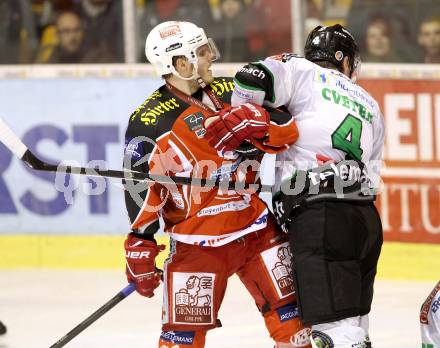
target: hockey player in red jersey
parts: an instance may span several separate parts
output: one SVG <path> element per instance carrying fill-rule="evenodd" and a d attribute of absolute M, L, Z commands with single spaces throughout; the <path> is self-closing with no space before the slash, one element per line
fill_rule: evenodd
<path fill-rule="evenodd" d="M 206 331 L 220 326 L 218 314 L 225 292 L 228 278 L 236 273 L 253 298 L 277 347 L 309 347 L 309 329 L 304 327 L 299 320 L 290 268 L 290 251 L 286 235 L 278 230 L 266 206 L 255 192 L 225 188 L 153 183 L 147 187 L 136 185 L 126 180 L 126 204 L 133 229 L 125 241 L 127 280 L 136 282 L 136 289 L 141 295 L 152 297 L 158 284 L 154 259 L 163 247 L 156 245 L 154 235 L 159 227 L 159 215 L 163 218 L 165 231 L 170 235 L 171 252 L 164 265 L 164 292 L 162 326 L 159 347 L 204 347 Z M 263 107 L 250 104 L 241 106 L 245 119 L 235 120 L 229 104 L 233 88 L 232 78 L 214 78 L 210 69 L 212 61 L 219 56 L 212 40 L 208 39 L 202 29 L 188 22 L 165 22 L 155 27 L 149 34 L 146 41 L 146 56 L 166 82 L 154 92 L 130 117 L 127 129 L 124 166 L 132 170 L 145 171 L 155 174 L 193 178 L 254 182 L 257 172 L 249 170 L 242 152 L 251 152 L 257 157 L 260 150 L 275 153 L 283 151 L 298 138 L 296 126 L 289 114 L 266 111 Z M 216 149 L 209 145 L 210 139 L 205 139 L 205 121 L 217 112 L 234 128 L 234 134 L 224 133 L 226 147 Z M 245 142 L 254 144 L 241 152 L 229 150 Z"/>

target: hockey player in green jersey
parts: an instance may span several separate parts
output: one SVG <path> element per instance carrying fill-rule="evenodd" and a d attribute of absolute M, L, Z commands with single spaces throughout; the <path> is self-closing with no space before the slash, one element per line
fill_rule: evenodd
<path fill-rule="evenodd" d="M 280 54 L 255 63 L 246 64 L 235 76 L 236 85 L 232 98 L 232 106 L 253 103 L 288 110 L 298 126 L 299 138 L 287 151 L 277 155 L 276 179 L 274 193 L 274 212 L 288 234 L 293 256 L 293 271 L 301 319 L 311 327 L 315 346 L 341 348 L 371 346 L 368 337 L 368 320 L 373 294 L 373 286 L 383 239 L 381 222 L 374 203 L 374 190 L 378 187 L 380 165 L 384 140 L 384 122 L 377 102 L 363 89 L 355 83 L 360 65 L 359 49 L 353 37 L 341 24 L 328 27 L 317 26 L 309 35 L 305 47 L 305 58 L 290 54 Z M 302 191 L 289 194 L 284 188 L 303 187 Z M 238 107 L 233 110 L 235 118 L 241 118 L 242 110 Z M 213 141 L 221 149 L 224 139 Z M 307 173 L 302 183 L 298 173 Z M 207 136 L 215 136 L 208 127 Z"/>

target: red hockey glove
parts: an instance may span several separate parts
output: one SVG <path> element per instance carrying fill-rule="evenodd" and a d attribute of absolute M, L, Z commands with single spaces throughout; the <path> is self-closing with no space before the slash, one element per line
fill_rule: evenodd
<path fill-rule="evenodd" d="M 218 112 L 214 121 L 209 118 L 205 120 L 205 124 L 206 132 L 205 137 L 211 145 L 218 151 L 229 151 L 237 149 L 243 142 L 262 138 L 267 135 L 270 117 L 268 112 L 261 106 L 251 103 L 247 103 L 236 107 L 232 107 L 226 108 Z"/>
<path fill-rule="evenodd" d="M 129 234 L 125 241 L 126 273 L 128 281 L 136 283 L 136 290 L 141 296 L 152 297 L 154 294 L 154 290 L 160 285 L 160 273 L 156 271 L 155 264 L 155 258 L 159 253 L 161 251 L 165 249 L 165 245 L 156 245 L 155 242 L 138 238 L 131 234 Z"/>

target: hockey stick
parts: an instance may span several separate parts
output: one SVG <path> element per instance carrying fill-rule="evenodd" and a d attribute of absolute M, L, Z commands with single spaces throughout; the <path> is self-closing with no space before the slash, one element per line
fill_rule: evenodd
<path fill-rule="evenodd" d="M 125 170 L 111 170 L 86 167 L 78 167 L 61 164 L 50 164 L 43 161 L 33 154 L 14 132 L 8 126 L 0 117 L 0 141 L 13 153 L 21 160 L 33 169 L 41 171 L 56 172 L 62 172 L 68 174 L 78 174 L 82 175 L 124 179 L 136 181 L 153 181 L 162 184 L 174 184 L 214 187 L 226 187 L 232 190 L 237 189 L 241 190 L 247 188 L 251 185 L 258 185 L 262 191 L 266 191 L 270 192 L 272 187 L 268 185 L 264 185 L 240 182 L 228 182 L 228 180 L 212 179 L 201 179 L 185 177 L 156 175 L 142 172 Z"/>
<path fill-rule="evenodd" d="M 264 185 L 256 183 L 247 183 L 238 181 L 234 182 L 229 182 L 228 180 L 212 179 L 202 179 L 185 177 L 156 175 L 142 172 L 125 170 L 111 170 L 86 167 L 78 167 L 61 164 L 57 165 L 44 162 L 33 154 L 20 139 L 7 125 L 0 117 L 0 141 L 13 153 L 30 167 L 36 170 L 54 172 L 63 172 L 67 174 L 75 174 L 123 179 L 137 181 L 153 181 L 162 184 L 173 184 L 190 185 L 204 187 L 218 187 L 227 188 L 230 190 L 245 190 L 250 187 L 258 188 L 260 192 L 272 192 L 273 185 Z M 330 200 L 341 199 L 334 194 L 318 195 L 306 198 L 306 203 L 310 203 L 330 199 Z M 347 197 L 349 201 L 370 200 L 353 195 L 351 197 Z M 305 176 L 307 172 L 303 172 Z"/>
<path fill-rule="evenodd" d="M 129 283 L 129 284 L 101 307 L 70 331 L 49 348 L 59 348 L 64 346 L 93 323 L 102 316 L 124 299 L 134 292 L 136 287 L 135 283 Z"/>

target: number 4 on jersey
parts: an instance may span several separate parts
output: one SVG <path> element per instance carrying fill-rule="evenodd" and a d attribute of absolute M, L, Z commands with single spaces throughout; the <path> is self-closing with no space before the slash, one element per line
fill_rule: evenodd
<path fill-rule="evenodd" d="M 345 152 L 353 158 L 360 161 L 362 156 L 363 151 L 361 148 L 362 121 L 349 113 L 346 117 L 338 127 L 333 133 L 331 137 L 332 139 L 332 147 L 341 150 Z"/>

